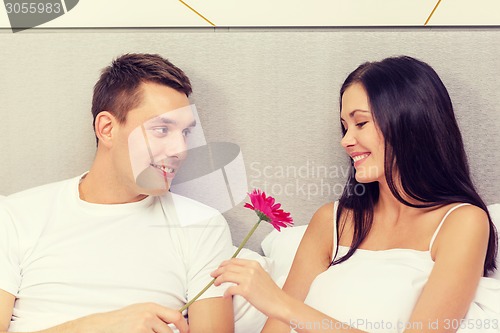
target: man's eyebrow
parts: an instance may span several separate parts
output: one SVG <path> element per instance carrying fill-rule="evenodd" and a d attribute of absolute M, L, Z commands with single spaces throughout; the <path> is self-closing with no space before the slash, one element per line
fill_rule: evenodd
<path fill-rule="evenodd" d="M 167 124 L 177 125 L 177 123 L 176 121 L 172 119 L 167 117 L 163 117 L 159 116 L 160 117 L 153 118 L 152 121 L 158 121 L 162 123 Z M 196 125 L 196 120 L 194 120 L 186 127 L 195 127 Z"/>
<path fill-rule="evenodd" d="M 352 118 L 356 112 L 359 112 L 370 113 L 370 111 L 361 109 L 356 109 L 354 110 L 349 113 L 349 117 Z M 341 116 L 341 121 L 345 121 Z"/>

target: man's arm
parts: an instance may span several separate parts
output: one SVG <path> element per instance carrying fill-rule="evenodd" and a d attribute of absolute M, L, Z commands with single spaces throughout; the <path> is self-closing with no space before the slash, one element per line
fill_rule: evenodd
<path fill-rule="evenodd" d="M 216 297 L 212 298 L 208 298 L 196 301 L 188 309 L 190 333 L 209 332 L 232 333 L 234 330 L 234 319 L 232 297 L 223 298 L 225 297 Z"/>
<path fill-rule="evenodd" d="M 216 269 L 221 262 L 231 257 L 234 251 L 229 227 L 224 217 L 218 212 L 211 209 L 207 212 L 202 207 L 198 211 L 200 219 L 196 224 L 189 225 L 182 229 L 187 239 L 185 251 L 188 255 L 189 261 L 187 275 L 187 301 L 193 299 L 212 279 L 210 273 Z M 212 286 L 196 301 L 188 309 L 188 320 L 191 333 L 217 333 L 221 332 L 234 333 L 234 314 L 232 297 L 222 298 L 227 286 L 218 287 Z"/>
<path fill-rule="evenodd" d="M 38 333 L 120 333 L 127 332 L 169 333 L 173 331 L 168 327 L 168 323 L 172 323 L 178 328 L 181 333 L 188 333 L 188 328 L 187 323 L 179 311 L 166 308 L 154 303 L 145 303 L 143 304 L 136 304 L 114 311 L 95 314 L 64 323 L 60 325 L 37 332 Z M 6 333 L 10 324 L 15 298 L 15 296 L 0 289 L 0 333 Z"/>
<path fill-rule="evenodd" d="M 0 289 L 0 333 L 6 332 L 9 327 L 15 300 L 15 296 Z"/>

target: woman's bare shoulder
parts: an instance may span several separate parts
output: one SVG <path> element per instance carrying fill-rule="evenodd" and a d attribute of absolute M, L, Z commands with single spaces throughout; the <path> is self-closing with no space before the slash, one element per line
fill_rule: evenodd
<path fill-rule="evenodd" d="M 437 233 L 435 242 L 432 251 L 434 256 L 439 253 L 439 249 L 449 249 L 452 253 L 456 248 L 465 246 L 469 248 L 486 247 L 490 230 L 489 222 L 487 213 L 481 208 L 473 205 L 465 205 L 455 208 L 458 204 L 451 204 L 444 208 L 444 215 L 441 228 Z M 443 247 L 445 243 L 447 246 Z"/>

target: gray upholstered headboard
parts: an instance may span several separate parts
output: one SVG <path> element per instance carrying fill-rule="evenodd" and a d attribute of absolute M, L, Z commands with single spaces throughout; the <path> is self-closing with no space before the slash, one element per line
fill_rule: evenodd
<path fill-rule="evenodd" d="M 92 88 L 102 68 L 118 55 L 129 52 L 160 53 L 185 70 L 192 80 L 194 88 L 193 102 L 197 105 L 207 140 L 232 142 L 241 146 L 250 187 L 260 187 L 278 198 L 299 224 L 307 223 L 315 209 L 323 203 L 337 198 L 345 179 L 344 172 L 347 160 L 339 144 L 340 132 L 338 121 L 338 90 L 345 76 L 362 62 L 381 59 L 387 56 L 405 54 L 422 59 L 435 68 L 448 88 L 455 106 L 476 184 L 488 204 L 500 202 L 500 57 L 500 28 L 476 29 L 421 28 L 417 29 L 218 29 L 124 30 L 31 30 L 15 34 L 8 30 L 0 30 L 0 143 L 2 158 L 0 166 L 0 194 L 7 195 L 26 188 L 78 175 L 89 167 L 95 150 L 91 124 L 90 107 Z M 237 244 L 255 220 L 254 216 L 240 205 L 224 214 L 231 224 L 234 240 Z M 250 249 L 258 249 L 262 238 L 271 228 L 267 226 L 260 228 L 249 244 Z"/>

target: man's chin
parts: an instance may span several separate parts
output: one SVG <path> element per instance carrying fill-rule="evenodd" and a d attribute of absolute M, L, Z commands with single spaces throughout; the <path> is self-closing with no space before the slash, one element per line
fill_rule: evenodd
<path fill-rule="evenodd" d="M 157 169 L 150 166 L 145 169 L 137 176 L 136 181 L 137 186 L 141 189 L 142 193 L 149 195 L 162 195 L 169 191 L 170 185 L 171 180 L 165 177 L 162 172 Z"/>
<path fill-rule="evenodd" d="M 140 188 L 140 193 L 144 195 L 151 196 L 162 196 L 168 193 L 169 191 L 169 189 L 164 189 L 166 188 L 160 189 L 152 189 Z"/>

